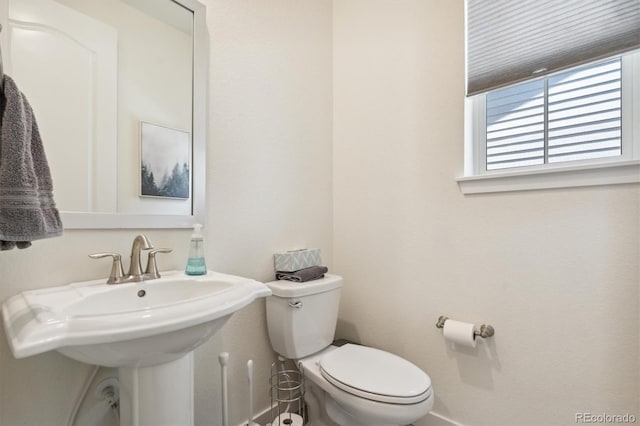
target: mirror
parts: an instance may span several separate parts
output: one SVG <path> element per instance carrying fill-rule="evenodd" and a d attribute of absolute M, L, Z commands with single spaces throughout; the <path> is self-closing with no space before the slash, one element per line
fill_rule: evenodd
<path fill-rule="evenodd" d="M 161 228 L 188 227 L 204 221 L 206 118 L 206 104 L 208 69 L 208 42 L 204 6 L 196 0 L 8 0 L 3 19 L 2 47 L 5 72 L 13 77 L 32 105 L 44 143 L 54 184 L 55 197 L 65 228 Z"/>

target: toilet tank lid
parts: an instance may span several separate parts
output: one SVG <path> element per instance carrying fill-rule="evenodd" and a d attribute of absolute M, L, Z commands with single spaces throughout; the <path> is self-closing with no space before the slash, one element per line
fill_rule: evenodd
<path fill-rule="evenodd" d="M 271 289 L 274 296 L 289 298 L 305 296 L 324 292 L 336 289 L 342 286 L 342 277 L 337 275 L 325 274 L 324 278 L 300 283 L 284 280 L 268 282 L 265 284 Z"/>

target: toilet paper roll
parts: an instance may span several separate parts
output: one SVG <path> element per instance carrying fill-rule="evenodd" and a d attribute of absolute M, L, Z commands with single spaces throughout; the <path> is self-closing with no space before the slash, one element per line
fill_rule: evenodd
<path fill-rule="evenodd" d="M 447 319 L 444 324 L 443 331 L 445 340 L 461 345 L 469 347 L 475 347 L 477 343 L 474 333 L 475 328 L 474 324 Z"/>
<path fill-rule="evenodd" d="M 303 426 L 304 422 L 302 417 L 298 414 L 285 412 L 281 414 L 272 421 L 272 426 Z"/>

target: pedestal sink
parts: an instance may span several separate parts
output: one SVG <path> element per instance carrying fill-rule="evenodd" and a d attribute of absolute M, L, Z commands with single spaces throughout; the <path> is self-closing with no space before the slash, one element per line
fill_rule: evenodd
<path fill-rule="evenodd" d="M 23 292 L 7 300 L 2 307 L 3 322 L 10 348 L 17 359 L 55 350 L 73 359 L 91 364 L 120 368 L 121 425 L 193 425 L 193 350 L 205 342 L 222 327 L 232 314 L 257 298 L 271 295 L 270 290 L 262 283 L 249 279 L 210 271 L 207 275 L 192 277 L 181 271 L 162 272 L 162 278 L 136 283 L 108 285 L 102 280 L 75 283 L 64 286 Z"/>

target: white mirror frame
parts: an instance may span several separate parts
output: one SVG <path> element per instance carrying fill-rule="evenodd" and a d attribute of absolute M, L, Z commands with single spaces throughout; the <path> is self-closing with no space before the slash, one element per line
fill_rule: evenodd
<path fill-rule="evenodd" d="M 206 10 L 204 5 L 196 0 L 171 0 L 192 11 L 194 16 L 193 35 L 193 71 L 192 152 L 192 215 L 163 215 L 145 214 L 61 212 L 64 229 L 102 229 L 125 228 L 189 228 L 197 223 L 204 224 L 205 220 L 206 151 L 207 129 L 208 63 L 209 52 L 208 45 L 209 38 L 206 26 Z"/>

